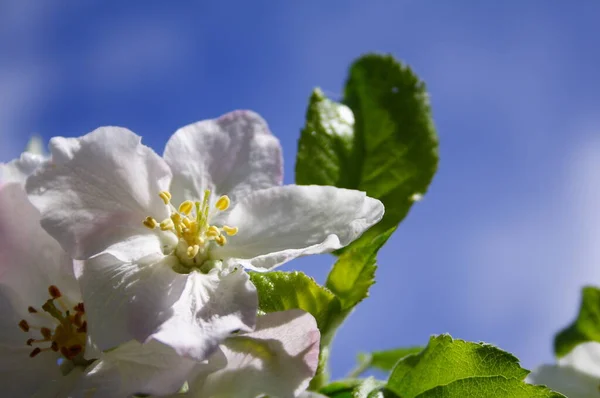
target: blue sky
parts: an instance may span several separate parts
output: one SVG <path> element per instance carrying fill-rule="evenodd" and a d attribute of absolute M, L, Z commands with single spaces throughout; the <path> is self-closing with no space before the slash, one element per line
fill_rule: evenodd
<path fill-rule="evenodd" d="M 348 65 L 356 56 L 369 51 L 388 52 L 410 64 L 428 85 L 441 144 L 441 167 L 427 195 L 416 205 L 379 257 L 378 283 L 340 331 L 333 348 L 333 375 L 339 377 L 352 367 L 356 351 L 425 343 L 430 334 L 448 332 L 459 338 L 491 342 L 518 355 L 528 368 L 551 360 L 552 334 L 572 320 L 578 308 L 580 286 L 600 283 L 600 205 L 600 113 L 598 36 L 595 17 L 600 14 L 600 3 L 593 1 L 564 2 L 556 0 L 491 2 L 467 1 L 342 1 L 164 2 L 152 1 L 106 2 L 38 2 L 11 0 L 0 2 L 0 162 L 16 158 L 33 132 L 44 137 L 82 135 L 101 125 L 126 126 L 144 137 L 144 142 L 160 152 L 171 133 L 181 126 L 239 108 L 253 109 L 263 115 L 282 142 L 286 163 L 286 183 L 292 183 L 296 145 L 309 94 L 316 85 L 335 97 L 341 93 Z M 333 259 L 326 255 L 291 263 L 286 269 L 301 269 L 322 282 Z"/>

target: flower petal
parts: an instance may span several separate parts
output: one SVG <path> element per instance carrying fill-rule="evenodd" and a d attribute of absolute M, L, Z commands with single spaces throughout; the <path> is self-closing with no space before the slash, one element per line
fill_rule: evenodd
<path fill-rule="evenodd" d="M 27 177 L 34 172 L 37 168 L 41 166 L 46 159 L 43 155 L 26 152 L 21 154 L 20 159 L 16 159 L 9 162 L 0 164 L 0 184 L 5 184 L 14 182 L 24 184 Z"/>
<path fill-rule="evenodd" d="M 7 345 L 0 343 L 0 389 L 3 397 L 20 398 L 27 398 L 31 397 L 47 388 L 55 380 L 59 380 L 63 377 L 56 362 L 58 354 L 51 352 L 46 352 L 39 355 L 34 358 L 30 358 L 31 347 L 27 347 L 22 341 L 21 346 Z M 45 398 L 48 395 L 40 395 Z"/>
<path fill-rule="evenodd" d="M 48 289 L 50 285 L 56 285 L 66 297 L 75 302 L 80 301 L 79 288 L 73 274 L 72 261 L 59 245 L 40 225 L 40 215 L 38 211 L 29 201 L 23 187 L 16 183 L 10 183 L 0 188 L 0 252 L 0 285 L 7 287 L 16 293 L 14 297 L 20 304 L 15 303 L 15 308 L 26 314 L 28 306 L 41 306 L 49 297 Z"/>
<path fill-rule="evenodd" d="M 588 342 L 577 345 L 570 353 L 559 360 L 559 366 L 571 366 L 579 371 L 590 375 L 600 380 L 600 343 L 594 342 Z"/>
<path fill-rule="evenodd" d="M 164 158 L 171 167 L 174 174 L 171 191 L 178 203 L 187 199 L 201 199 L 205 189 L 209 189 L 218 195 L 229 194 L 232 198 L 239 197 L 249 191 L 280 185 L 282 181 L 282 158 L 281 149 L 278 139 L 271 134 L 265 121 L 256 113 L 249 111 L 236 111 L 224 115 L 217 119 L 201 121 L 181 128 L 171 137 L 166 146 Z"/>
<path fill-rule="evenodd" d="M 45 384 L 42 388 L 31 397 L 36 398 L 59 398 L 63 397 L 76 398 L 85 398 L 87 397 L 76 392 L 82 381 L 82 368 L 74 368 L 66 375 L 61 375 L 54 379 L 50 382 Z M 53 365 L 57 368 L 56 364 Z"/>
<path fill-rule="evenodd" d="M 153 394 L 162 395 L 176 393 L 183 385 L 191 370 L 197 365 L 196 361 L 180 357 L 173 349 L 152 339 L 147 344 L 141 344 L 135 341 L 128 342 L 105 354 L 85 371 L 85 390 L 94 389 L 94 398 L 101 398 L 128 397 L 134 394 Z"/>
<path fill-rule="evenodd" d="M 52 159 L 33 175 L 29 177 L 26 185 L 32 201 L 42 214 L 42 225 L 62 246 L 65 250 L 78 259 L 84 259 L 100 252 L 113 243 L 125 240 L 131 235 L 153 233 L 141 225 L 146 216 L 153 216 L 160 221 L 168 216 L 168 210 L 157 194 L 169 186 L 171 175 L 168 165 L 151 149 L 141 144 L 141 138 L 127 129 L 115 127 L 102 127 L 80 138 L 53 138 L 50 142 Z"/>
<path fill-rule="evenodd" d="M 217 272 L 206 274 L 195 272 L 189 273 L 187 284 L 179 302 L 174 306 L 175 316 L 163 325 L 160 331 L 152 337 L 172 347 L 181 355 L 199 360 L 203 360 L 213 353 L 217 346 L 234 331 L 250 331 L 254 329 L 258 305 L 257 291 L 247 275 L 240 267 L 225 275 L 221 275 Z"/>
<path fill-rule="evenodd" d="M 88 332 L 101 350 L 107 350 L 133 339 L 143 342 L 166 320 L 173 315 L 172 306 L 180 297 L 186 283 L 186 276 L 173 272 L 172 267 L 177 260 L 174 256 L 164 256 L 158 253 L 150 254 L 134 262 L 125 262 L 108 253 L 104 253 L 85 261 L 79 279 L 85 303 L 88 322 Z"/>
<path fill-rule="evenodd" d="M 237 398 L 253 398 L 264 394 L 281 398 L 295 397 L 307 388 L 310 379 L 314 376 L 318 363 L 320 335 L 314 317 L 300 309 L 281 312 L 271 313 L 258 318 L 256 331 L 248 334 L 231 337 L 222 344 L 218 353 L 209 360 L 209 365 L 202 369 L 190 386 L 190 395 L 194 397 L 212 397 L 233 396 Z M 218 362 L 222 367 L 216 371 L 210 366 L 212 361 Z"/>
<path fill-rule="evenodd" d="M 561 393 L 570 398 L 587 398 L 596 396 L 598 393 L 598 378 L 582 372 L 570 366 L 548 365 L 543 365 L 534 370 L 527 378 L 527 383 L 545 385 L 554 390 Z"/>
<path fill-rule="evenodd" d="M 325 186 L 301 186 L 290 185 L 282 187 L 276 187 L 254 192 L 239 201 L 232 210 L 217 216 L 213 223 L 219 225 L 223 224 L 240 228 L 239 232 L 228 239 L 228 243 L 211 251 L 211 257 L 218 259 L 233 258 L 243 260 L 242 264 L 249 267 L 270 269 L 294 258 L 301 256 L 326 252 L 338 249 L 350 243 L 382 218 L 384 210 L 383 204 L 378 200 L 368 197 L 364 192 Z"/>
<path fill-rule="evenodd" d="M 570 353 L 559 360 L 557 365 L 544 365 L 536 369 L 528 376 L 527 381 L 536 384 L 543 384 L 571 398 L 586 398 L 598 395 L 598 390 L 600 375 L 600 343 L 594 342 L 588 342 L 577 345 Z"/>

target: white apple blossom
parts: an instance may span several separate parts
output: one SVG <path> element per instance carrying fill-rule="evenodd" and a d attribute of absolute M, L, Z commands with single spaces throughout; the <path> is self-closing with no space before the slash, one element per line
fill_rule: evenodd
<path fill-rule="evenodd" d="M 314 317 L 300 309 L 271 313 L 258 317 L 256 328 L 253 332 L 229 337 L 219 347 L 204 363 L 197 365 L 189 382 L 189 390 L 183 395 L 176 395 L 171 398 L 223 398 L 227 397 L 248 398 L 267 396 L 275 398 L 291 398 L 306 395 L 305 391 L 318 366 L 320 336 Z"/>
<path fill-rule="evenodd" d="M 592 342 L 588 342 L 577 345 L 573 350 L 563 357 L 558 360 L 557 364 L 549 365 L 543 365 L 534 370 L 528 377 L 528 382 L 535 384 L 539 384 L 546 385 L 550 388 L 565 395 L 570 398 L 591 398 L 600 396 L 600 343 Z"/>
<path fill-rule="evenodd" d="M 203 121 L 181 128 L 168 141 L 163 158 L 141 143 L 141 138 L 125 128 L 102 127 L 80 138 L 55 138 L 50 141 L 51 161 L 27 180 L 27 189 L 32 201 L 42 212 L 42 225 L 70 255 L 85 262 L 79 281 L 83 292 L 89 324 L 101 349 L 109 349 L 133 338 L 143 342 L 151 338 L 167 343 L 183 355 L 202 360 L 212 353 L 219 343 L 234 331 L 251 332 L 256 323 L 257 292 L 242 267 L 268 270 L 296 257 L 335 250 L 348 244 L 382 218 L 383 204 L 362 192 L 326 186 L 279 186 L 282 181 L 281 147 L 261 117 L 249 111 L 236 111 L 216 119 Z"/>
<path fill-rule="evenodd" d="M 166 394 L 177 391 L 194 365 L 192 361 L 181 358 L 172 348 L 156 341 L 143 345 L 136 341 L 131 341 L 107 353 L 97 350 L 87 328 L 87 314 L 73 270 L 73 262 L 56 241 L 45 232 L 39 224 L 40 214 L 28 200 L 22 181 L 33 168 L 26 172 L 21 163 L 28 156 L 22 156 L 20 160 L 0 165 L 0 171 L 5 178 L 0 184 L 0 282 L 0 388 L 3 396 L 14 398 L 25 397 L 47 398 L 66 397 L 124 398 L 137 392 Z M 18 169 L 20 173 L 8 173 Z"/>

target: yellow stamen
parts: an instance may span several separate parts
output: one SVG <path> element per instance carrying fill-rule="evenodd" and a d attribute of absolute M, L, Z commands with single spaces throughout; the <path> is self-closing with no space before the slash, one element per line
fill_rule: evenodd
<path fill-rule="evenodd" d="M 198 254 L 200 247 L 199 245 L 192 245 L 194 246 L 189 246 L 187 249 L 187 253 L 186 253 L 189 258 L 193 258 L 194 257 Z"/>
<path fill-rule="evenodd" d="M 215 226 L 210 226 L 207 231 L 206 234 L 209 238 L 215 238 L 219 236 L 220 234 L 220 233 L 219 229 Z"/>
<path fill-rule="evenodd" d="M 186 217 L 184 217 L 182 221 L 183 225 L 188 229 L 191 229 L 191 223 L 190 219 L 189 219 Z"/>
<path fill-rule="evenodd" d="M 215 242 L 221 246 L 225 245 L 227 241 L 226 237 L 223 235 L 219 235 L 219 236 L 215 238 Z"/>
<path fill-rule="evenodd" d="M 174 229 L 174 224 L 172 220 L 173 219 L 167 218 L 160 223 L 160 229 L 163 231 L 167 231 L 173 229 Z"/>
<path fill-rule="evenodd" d="M 172 195 L 167 191 L 161 191 L 159 194 L 159 196 L 163 201 L 166 204 L 164 205 L 168 205 L 169 204 L 172 197 Z"/>
<path fill-rule="evenodd" d="M 194 206 L 194 204 L 192 201 L 188 200 L 181 203 L 181 205 L 179 207 L 179 212 L 183 213 L 187 215 L 191 212 Z"/>
<path fill-rule="evenodd" d="M 181 220 L 181 215 L 178 213 L 173 213 L 171 216 L 171 218 L 174 224 L 176 225 L 180 224 L 182 219 Z"/>
<path fill-rule="evenodd" d="M 237 234 L 239 229 L 237 228 L 239 227 L 231 227 L 226 225 L 222 227 L 222 228 L 225 233 L 230 236 L 233 236 Z"/>
<path fill-rule="evenodd" d="M 215 205 L 216 208 L 221 211 L 224 211 L 228 209 L 230 205 L 230 200 L 228 196 L 226 195 L 222 195 L 217 201 Z"/>
<path fill-rule="evenodd" d="M 156 228 L 157 224 L 157 221 L 151 217 L 147 217 L 143 222 L 143 226 L 144 224 L 147 228 L 152 229 Z"/>

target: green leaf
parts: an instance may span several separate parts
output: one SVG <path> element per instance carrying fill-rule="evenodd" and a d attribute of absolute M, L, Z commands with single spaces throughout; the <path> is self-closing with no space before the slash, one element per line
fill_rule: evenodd
<path fill-rule="evenodd" d="M 376 368 L 385 371 L 391 371 L 399 360 L 409 355 L 419 353 L 425 348 L 421 346 L 416 346 L 412 347 L 400 348 L 381 351 L 377 351 L 370 353 L 360 353 L 358 359 L 361 369 L 361 373 L 369 368 Z"/>
<path fill-rule="evenodd" d="M 396 226 L 405 217 L 416 198 L 425 193 L 437 169 L 438 159 L 438 143 L 430 112 L 428 97 L 424 85 L 409 67 L 401 64 L 392 57 L 372 54 L 361 57 L 351 66 L 343 101 L 351 110 L 326 98 L 321 91 L 315 90 L 311 96 L 306 118 L 306 124 L 300 136 L 296 166 L 296 183 L 304 185 L 312 184 L 329 185 L 366 191 L 368 195 L 379 199 L 384 203 L 386 210 L 383 220 L 366 233 L 363 239 L 368 241 Z"/>
<path fill-rule="evenodd" d="M 360 240 L 353 244 L 341 254 L 329 275 L 327 280 L 326 285 L 340 300 L 342 305 L 342 309 L 350 309 L 367 297 L 370 286 L 375 283 L 376 259 L 377 253 L 396 228 L 392 228 L 386 231 L 371 241 Z"/>
<path fill-rule="evenodd" d="M 292 272 L 275 271 L 266 273 L 251 272 L 249 277 L 258 290 L 259 302 L 259 309 L 267 313 L 292 309 L 301 309 L 312 314 L 315 318 L 320 331 L 323 335 L 331 326 L 334 318 L 340 311 L 340 303 L 333 293 L 321 286 L 313 279 L 301 272 L 296 271 Z"/>
<path fill-rule="evenodd" d="M 330 185 L 340 187 L 353 188 L 353 177 L 347 172 L 352 166 L 351 154 L 354 143 L 354 117 L 351 110 L 346 106 L 330 100 L 319 89 L 315 89 L 310 98 L 306 116 L 306 122 L 298 142 L 298 150 L 296 164 L 296 183 L 302 185 Z"/>
<path fill-rule="evenodd" d="M 582 288 L 582 298 L 579 313 L 576 320 L 569 326 L 557 334 L 555 338 L 554 345 L 555 353 L 559 358 L 567 354 L 576 346 L 582 343 L 591 341 L 600 342 L 600 289 L 590 286 Z"/>
<path fill-rule="evenodd" d="M 529 372 L 521 367 L 516 357 L 491 345 L 483 343 L 475 343 L 452 339 L 449 335 L 440 335 L 431 338 L 427 347 L 420 353 L 407 356 L 398 362 L 390 376 L 387 387 L 403 398 L 412 398 L 439 386 L 447 385 L 458 380 L 494 376 L 501 376 L 509 379 L 513 378 L 521 382 Z M 482 394 L 468 395 L 469 396 L 487 396 L 483 390 Z"/>
<path fill-rule="evenodd" d="M 454 398 L 477 397 L 521 398 L 566 398 L 565 396 L 551 390 L 544 386 L 533 385 L 525 383 L 515 378 L 508 378 L 501 376 L 486 376 L 482 377 L 473 377 L 454 381 L 447 385 L 439 386 L 422 393 L 417 396 L 417 398 Z"/>
<path fill-rule="evenodd" d="M 333 382 L 323 387 L 319 391 L 320 393 L 333 398 L 352 398 L 352 392 L 361 384 L 362 380 L 358 379 L 346 379 Z"/>

